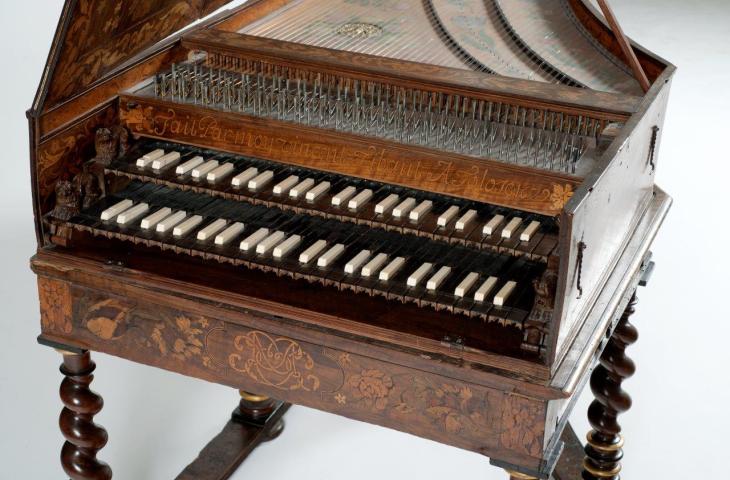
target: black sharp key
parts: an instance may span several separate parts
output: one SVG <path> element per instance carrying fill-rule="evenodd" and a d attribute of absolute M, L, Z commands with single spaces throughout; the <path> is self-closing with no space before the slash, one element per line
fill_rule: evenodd
<path fill-rule="evenodd" d="M 461 298 L 455 296 L 454 292 L 456 288 L 463 280 L 470 273 L 481 267 L 482 261 L 479 257 L 474 255 L 474 250 L 463 247 L 454 247 L 457 256 L 451 264 L 452 270 L 447 278 L 436 291 L 431 293 L 424 301 L 429 301 L 438 309 L 448 309 L 452 312 L 455 303 Z"/>
<path fill-rule="evenodd" d="M 522 216 L 522 224 L 515 230 L 509 239 L 503 239 L 499 246 L 499 252 L 506 253 L 513 255 L 517 255 L 517 249 L 522 242 L 520 239 L 522 233 L 537 216 L 535 215 Z"/>
<path fill-rule="evenodd" d="M 387 239 L 377 232 L 368 231 L 368 238 L 363 241 L 361 245 L 354 245 L 346 250 L 344 254 L 347 263 L 351 260 L 363 250 L 367 250 L 370 252 L 368 258 L 357 268 L 351 273 L 344 272 L 344 266 L 341 272 L 340 283 L 341 288 L 349 288 L 354 291 L 358 291 L 361 278 L 361 268 L 378 253 L 382 251 Z"/>
<path fill-rule="evenodd" d="M 407 258 L 406 262 L 393 280 L 395 282 L 391 286 L 388 292 L 389 297 L 393 296 L 417 303 L 425 289 L 425 283 L 429 275 L 433 274 L 433 268 L 421 281 L 416 287 L 411 287 L 407 285 L 407 278 L 425 263 L 430 263 L 434 265 L 451 249 L 449 245 L 432 242 L 423 239 L 423 247 L 413 255 Z"/>
<path fill-rule="evenodd" d="M 558 239 L 557 234 L 552 235 L 545 235 L 538 245 L 534 248 L 530 255 L 534 259 L 539 259 L 545 261 L 550 256 L 552 252 L 556 250 L 558 245 Z"/>
<path fill-rule="evenodd" d="M 530 262 L 523 257 L 513 258 L 515 257 L 506 257 L 510 258 L 503 268 L 493 274 L 498 280 L 495 286 L 489 293 L 484 302 L 474 302 L 472 310 L 472 315 L 484 317 L 488 315 L 490 319 L 499 318 L 501 314 L 506 308 L 493 305 L 493 298 L 502 288 L 508 281 L 517 281 L 520 287 L 519 281 L 523 276 L 526 269 Z"/>
<path fill-rule="evenodd" d="M 449 239 L 450 243 L 456 243 L 469 246 L 474 246 L 478 248 L 481 243 L 484 218 L 489 218 L 494 208 L 488 205 L 472 205 L 467 208 L 462 209 L 457 217 L 452 223 L 452 228 Z M 476 210 L 477 214 L 466 227 L 465 229 L 460 231 L 456 229 L 456 222 L 470 210 Z"/>
<path fill-rule="evenodd" d="M 460 282 L 463 275 L 462 271 L 474 262 L 473 250 L 459 246 L 452 246 L 444 257 L 440 258 L 430 273 L 424 278 L 423 285 L 426 288 L 420 300 L 420 305 L 425 306 L 429 305 L 439 309 L 450 307 L 454 300 L 453 291 L 456 285 Z M 443 266 L 450 267 L 451 270 L 446 278 L 442 282 L 436 290 L 428 290 L 427 285 L 428 280 L 440 270 Z"/>

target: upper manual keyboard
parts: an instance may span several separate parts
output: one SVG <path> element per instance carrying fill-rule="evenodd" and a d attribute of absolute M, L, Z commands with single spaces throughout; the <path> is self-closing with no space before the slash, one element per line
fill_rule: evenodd
<path fill-rule="evenodd" d="M 553 218 L 406 188 L 262 160 L 165 142 L 145 141 L 125 157 L 115 162 L 106 170 L 111 173 L 184 190 L 188 190 L 269 207 L 365 225 L 403 234 L 412 234 L 450 243 L 526 257 L 544 262 L 558 245 L 557 226 Z"/>

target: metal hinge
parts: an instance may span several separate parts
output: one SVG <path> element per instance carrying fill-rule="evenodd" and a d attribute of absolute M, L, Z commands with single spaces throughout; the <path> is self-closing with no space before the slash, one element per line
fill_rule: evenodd
<path fill-rule="evenodd" d="M 655 158 L 656 146 L 660 129 L 658 126 L 652 126 L 652 134 L 649 149 L 648 162 L 653 172 L 655 169 Z"/>
<path fill-rule="evenodd" d="M 578 242 L 577 265 L 577 281 L 578 299 L 582 298 L 583 292 L 583 288 L 581 282 L 583 264 L 583 260 L 584 252 L 587 247 L 586 243 L 582 241 Z"/>

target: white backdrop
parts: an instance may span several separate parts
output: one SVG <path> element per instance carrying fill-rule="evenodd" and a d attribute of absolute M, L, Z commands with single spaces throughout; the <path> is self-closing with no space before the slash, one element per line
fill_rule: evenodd
<path fill-rule="evenodd" d="M 728 312 L 728 207 L 730 80 L 730 3 L 726 0 L 612 0 L 612 4 L 628 35 L 678 65 L 661 147 L 657 182 L 675 197 L 675 205 L 654 247 L 657 269 L 649 288 L 640 291 L 640 305 L 634 320 L 640 330 L 641 340 L 628 351 L 638 364 L 638 373 L 624 385 L 634 398 L 635 407 L 621 418 L 627 438 L 624 478 L 727 478 L 726 459 L 717 452 L 725 447 L 729 425 L 730 386 L 727 369 L 730 346 L 730 316 Z M 61 8 L 61 0 L 35 0 L 31 2 L 4 2 L 0 5 L 0 41 L 4 70 L 0 76 L 2 169 L 0 178 L 0 461 L 3 479 L 63 478 L 58 459 L 62 438 L 57 428 L 60 355 L 35 343 L 39 322 L 35 282 L 27 263 L 35 248 L 29 181 L 27 126 L 24 113 L 32 101 Z M 110 431 L 110 442 L 99 456 L 111 463 L 117 479 L 152 480 L 173 478 L 220 428 L 237 401 L 236 391 L 97 354 L 97 378 L 92 386 L 105 397 L 106 407 L 96 419 Z M 254 478 L 265 475 L 269 478 L 325 479 L 418 478 L 422 480 L 452 478 L 502 479 L 504 473 L 490 467 L 486 458 L 411 436 L 295 406 L 287 416 L 287 427 L 281 438 L 256 450 L 233 478 Z M 584 411 L 592 397 L 585 391 L 572 417 L 580 436 L 588 429 Z"/>

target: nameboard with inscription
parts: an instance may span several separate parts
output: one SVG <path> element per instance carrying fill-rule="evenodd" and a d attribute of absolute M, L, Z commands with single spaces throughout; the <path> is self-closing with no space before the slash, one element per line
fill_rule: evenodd
<path fill-rule="evenodd" d="M 134 135 L 163 139 L 376 181 L 392 184 L 553 216 L 559 214 L 579 183 L 579 179 L 570 176 L 418 147 L 401 145 L 397 143 L 350 134 L 332 133 L 318 129 L 242 115 L 171 103 L 154 99 L 125 95 L 120 98 L 120 117 Z"/>

